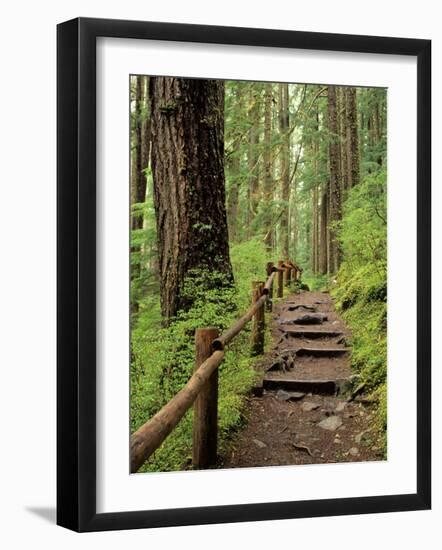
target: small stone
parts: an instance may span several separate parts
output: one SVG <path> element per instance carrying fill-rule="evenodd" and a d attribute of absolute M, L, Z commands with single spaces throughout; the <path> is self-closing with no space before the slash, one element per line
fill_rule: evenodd
<path fill-rule="evenodd" d="M 342 424 L 342 420 L 339 416 L 333 415 L 335 416 L 329 416 L 325 418 L 320 422 L 319 421 L 318 426 L 325 430 L 334 431 L 339 428 Z"/>
<path fill-rule="evenodd" d="M 302 399 L 305 395 L 305 393 L 299 392 L 290 392 L 290 395 L 289 400 L 293 401 L 297 401 Z"/>
<path fill-rule="evenodd" d="M 267 447 L 267 445 L 263 442 L 257 439 L 253 439 L 253 441 L 258 447 L 262 449 Z"/>
<path fill-rule="evenodd" d="M 310 314 L 305 314 L 300 316 L 294 320 L 292 322 L 296 324 L 303 324 L 308 325 L 317 324 L 321 324 L 328 319 L 327 315 L 326 315 L 319 313 L 314 313 Z"/>
<path fill-rule="evenodd" d="M 353 456 L 357 456 L 359 455 L 359 451 L 358 448 L 354 447 L 352 447 L 351 449 L 350 447 L 349 453 Z"/>
<path fill-rule="evenodd" d="M 318 409 L 320 406 L 320 404 L 306 401 L 307 402 L 302 403 L 301 408 L 304 412 L 309 412 Z"/>
<path fill-rule="evenodd" d="M 289 392 L 280 389 L 276 392 L 276 396 L 278 400 L 285 401 L 296 401 L 302 399 L 305 395 L 305 393 L 301 392 Z"/>
<path fill-rule="evenodd" d="M 284 390 L 281 389 L 277 391 L 276 394 L 277 399 L 281 400 L 282 401 L 288 401 L 290 398 L 290 394 Z"/>
<path fill-rule="evenodd" d="M 343 412 L 346 407 L 346 402 L 342 401 L 340 402 L 339 402 L 335 409 L 336 412 Z"/>
<path fill-rule="evenodd" d="M 360 444 L 363 438 L 364 438 L 365 432 L 360 432 L 362 433 L 357 434 L 355 438 L 355 442 L 358 444 Z"/>
<path fill-rule="evenodd" d="M 340 444 L 342 443 L 340 439 L 336 438 L 334 440 L 335 445 L 336 444 Z"/>

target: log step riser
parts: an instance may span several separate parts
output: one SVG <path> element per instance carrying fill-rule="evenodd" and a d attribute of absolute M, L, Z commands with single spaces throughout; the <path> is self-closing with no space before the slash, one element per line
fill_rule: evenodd
<path fill-rule="evenodd" d="M 301 357 L 309 356 L 318 357 L 339 357 L 345 355 L 350 351 L 347 349 L 312 349 L 302 348 L 296 351 L 296 356 Z"/>
<path fill-rule="evenodd" d="M 311 331 L 305 330 L 301 331 L 289 330 L 283 330 L 291 337 L 308 338 L 315 339 L 326 338 L 343 337 L 343 332 L 327 331 Z"/>
<path fill-rule="evenodd" d="M 263 388 L 267 390 L 274 390 L 283 389 L 289 391 L 296 391 L 308 393 L 312 393 L 326 395 L 331 395 L 336 393 L 336 385 L 334 381 L 308 380 L 273 379 L 264 378 L 263 383 Z"/>

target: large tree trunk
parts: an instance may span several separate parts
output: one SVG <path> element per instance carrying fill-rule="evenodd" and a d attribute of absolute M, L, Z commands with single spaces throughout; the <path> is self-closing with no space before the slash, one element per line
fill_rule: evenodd
<path fill-rule="evenodd" d="M 281 251 L 283 258 L 289 258 L 289 216 L 290 184 L 290 153 L 289 112 L 289 85 L 282 82 L 279 86 L 279 121 L 282 144 L 281 157 L 281 184 L 282 212 L 280 220 Z"/>
<path fill-rule="evenodd" d="M 342 215 L 341 192 L 341 182 L 339 152 L 339 139 L 337 119 L 336 98 L 336 87 L 329 85 L 328 92 L 328 127 L 330 135 L 329 142 L 330 189 L 329 194 L 330 207 L 329 214 L 329 233 L 330 237 L 329 254 L 329 266 L 330 272 L 334 273 L 338 271 L 340 263 L 340 247 L 338 239 L 336 225 L 341 219 Z"/>
<path fill-rule="evenodd" d="M 153 77 L 150 82 L 152 128 L 152 166 L 154 189 L 154 202 L 156 213 L 160 276 L 161 306 L 163 316 L 168 320 L 181 310 L 187 310 L 192 304 L 192 293 L 188 290 L 204 279 L 204 289 L 223 287 L 231 284 L 233 279 L 229 255 L 227 221 L 225 206 L 224 163 L 224 85 L 222 81 L 163 77 Z"/>

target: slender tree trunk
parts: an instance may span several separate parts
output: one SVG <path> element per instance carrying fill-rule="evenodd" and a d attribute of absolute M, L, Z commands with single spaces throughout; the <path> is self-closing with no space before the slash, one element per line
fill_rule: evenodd
<path fill-rule="evenodd" d="M 339 155 L 339 139 L 337 119 L 336 100 L 336 87 L 329 85 L 328 92 L 328 127 L 330 135 L 329 146 L 330 187 L 330 194 L 329 198 L 330 202 L 329 221 L 330 245 L 330 252 L 329 256 L 330 264 L 330 270 L 333 274 L 338 271 L 340 263 L 340 245 L 338 240 L 336 224 L 340 222 L 342 214 L 341 197 L 341 181 Z"/>
<path fill-rule="evenodd" d="M 358 124 L 356 100 L 356 88 L 350 86 L 346 91 L 346 131 L 347 169 L 348 181 L 349 187 L 353 187 L 359 183 L 360 174 L 359 163 L 360 165 L 359 152 L 359 147 Z"/>
<path fill-rule="evenodd" d="M 236 153 L 232 159 L 231 164 L 231 176 L 232 180 L 227 202 L 227 212 L 229 232 L 230 241 L 235 241 L 237 238 L 238 216 L 239 188 L 240 170 L 241 170 L 239 154 Z M 239 143 L 236 139 L 234 145 L 236 151 L 238 151 Z"/>
<path fill-rule="evenodd" d="M 281 186 L 282 212 L 280 220 L 281 252 L 284 258 L 289 258 L 289 213 L 290 191 L 290 158 L 289 107 L 289 85 L 282 82 L 279 86 L 279 121 L 282 144 L 281 157 Z"/>
<path fill-rule="evenodd" d="M 163 316 L 168 320 L 181 310 L 186 310 L 193 304 L 190 289 L 203 280 L 203 290 L 231 285 L 233 278 L 229 255 L 227 221 L 225 206 L 224 163 L 224 85 L 223 81 L 164 77 L 152 77 L 150 83 L 152 130 L 152 164 L 159 258 L 161 306 Z"/>
<path fill-rule="evenodd" d="M 231 241 L 235 241 L 237 239 L 238 217 L 238 208 L 241 172 L 241 133 L 239 128 L 236 128 L 233 143 L 233 147 L 232 156 L 230 164 L 230 173 L 231 181 L 230 188 L 227 199 L 227 214 L 229 233 L 229 237 Z M 241 93 L 237 88 L 235 95 L 239 110 L 241 113 L 242 106 Z"/>
<path fill-rule="evenodd" d="M 271 215 L 272 187 L 272 169 L 271 146 L 271 127 L 272 121 L 271 117 L 272 113 L 272 84 L 267 83 L 265 89 L 264 131 L 264 180 L 263 193 L 264 209 L 263 221 L 264 225 L 263 230 L 265 236 L 264 240 L 267 251 L 271 252 L 272 248 L 273 234 L 271 227 L 272 222 Z"/>
<path fill-rule="evenodd" d="M 131 141 L 132 145 L 131 158 L 131 205 L 144 203 L 146 199 L 146 178 L 145 171 L 148 165 L 149 158 L 150 138 L 150 118 L 146 110 L 147 98 L 146 77 L 142 76 L 137 76 L 133 78 L 135 90 L 135 102 L 133 114 L 133 123 Z M 139 278 L 142 268 L 142 259 L 144 251 L 144 247 L 137 245 L 131 245 L 132 260 L 131 265 L 131 280 Z M 142 230 L 144 221 L 142 212 L 138 209 L 136 213 L 131 212 L 131 230 Z M 132 295 L 132 312 L 137 312 L 139 295 L 143 289 L 134 286 L 135 291 Z"/>
<path fill-rule="evenodd" d="M 134 142 L 135 142 L 133 159 L 134 161 L 132 175 L 133 178 L 131 187 L 132 191 L 131 195 L 132 204 L 140 203 L 144 202 L 146 190 L 146 179 L 143 170 L 143 162 L 146 162 L 143 131 L 146 124 L 143 118 L 144 104 L 143 81 L 143 77 L 137 76 L 135 84 L 135 96 L 134 123 Z M 140 229 L 143 225 L 143 220 L 142 215 L 138 214 L 132 216 L 132 229 Z"/>
<path fill-rule="evenodd" d="M 340 164 L 341 184 L 343 193 L 344 195 L 350 186 L 348 170 L 347 131 L 347 113 L 346 88 L 342 87 L 337 88 L 339 101 L 338 104 L 339 150 Z"/>
<path fill-rule="evenodd" d="M 248 195 L 249 201 L 247 221 L 248 220 L 249 237 L 252 235 L 251 228 L 258 209 L 260 189 L 259 188 L 259 157 L 258 153 L 259 141 L 259 125 L 261 98 L 259 93 L 252 84 L 250 92 L 250 101 L 251 107 L 249 110 L 249 119 L 251 124 L 249 130 L 249 143 L 247 155 L 249 179 L 248 186 Z"/>
<path fill-rule="evenodd" d="M 312 232 L 311 255 L 311 269 L 314 274 L 318 273 L 319 269 L 319 225 L 318 202 L 319 170 L 319 115 L 317 106 L 315 103 L 314 110 L 314 123 L 312 140 L 311 145 L 311 154 L 313 166 L 313 174 L 314 180 L 311 194 L 312 206 Z"/>
<path fill-rule="evenodd" d="M 322 274 L 327 274 L 328 270 L 328 193 L 326 189 L 322 194 L 321 200 L 320 217 L 320 242 L 319 265 L 319 272 Z"/>

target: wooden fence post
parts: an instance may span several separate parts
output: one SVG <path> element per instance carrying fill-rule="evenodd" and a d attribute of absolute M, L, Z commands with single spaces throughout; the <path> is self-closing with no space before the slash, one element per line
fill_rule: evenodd
<path fill-rule="evenodd" d="M 278 262 L 278 269 L 277 280 L 278 284 L 277 291 L 277 297 L 282 299 L 283 295 L 283 265 L 284 261 L 280 260 Z"/>
<path fill-rule="evenodd" d="M 252 349 L 251 351 L 252 355 L 261 355 L 264 351 L 265 318 L 264 305 L 261 305 L 253 316 L 252 325 Z M 252 284 L 252 305 L 258 301 L 262 295 L 262 291 L 264 286 L 264 283 L 260 281 L 254 281 Z"/>
<path fill-rule="evenodd" d="M 193 452 L 192 463 L 194 468 L 202 469 L 216 464 L 217 456 L 217 421 L 218 399 L 218 368 L 216 368 L 198 395 L 194 403 L 193 434 Z M 195 330 L 195 370 L 197 370 L 202 363 L 212 355 L 212 341 L 219 336 L 219 332 L 217 328 L 213 327 L 208 327 Z"/>
<path fill-rule="evenodd" d="M 267 303 L 267 310 L 271 312 L 272 311 L 273 299 L 273 282 L 269 289 L 269 291 Z M 272 262 L 268 262 L 266 268 L 267 278 L 272 274 L 274 267 L 274 263 Z"/>
<path fill-rule="evenodd" d="M 291 281 L 291 268 L 289 264 L 285 264 L 288 266 L 285 269 L 285 285 L 286 287 L 290 287 Z"/>

